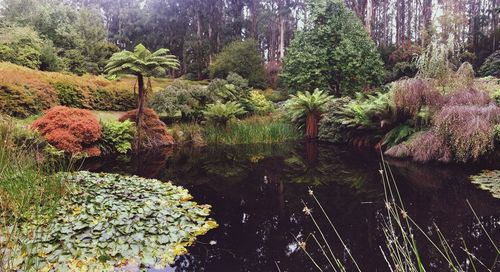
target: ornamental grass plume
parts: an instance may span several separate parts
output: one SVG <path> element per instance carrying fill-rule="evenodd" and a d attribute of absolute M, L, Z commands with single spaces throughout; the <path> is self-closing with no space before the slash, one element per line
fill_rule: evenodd
<path fill-rule="evenodd" d="M 471 160 L 475 160 L 494 149 L 494 127 L 500 120 L 500 109 L 496 104 L 492 103 L 486 106 L 472 105 L 454 105 L 446 106 L 438 113 L 434 117 L 434 123 L 436 128 L 436 132 L 447 141 L 452 149 L 456 159 L 463 162 Z"/>
<path fill-rule="evenodd" d="M 397 84 L 394 93 L 394 102 L 398 112 L 409 116 L 413 118 L 419 113 L 423 106 L 429 106 L 431 110 L 436 110 L 443 104 L 443 97 L 432 85 L 430 81 L 418 78 L 399 81 Z"/>

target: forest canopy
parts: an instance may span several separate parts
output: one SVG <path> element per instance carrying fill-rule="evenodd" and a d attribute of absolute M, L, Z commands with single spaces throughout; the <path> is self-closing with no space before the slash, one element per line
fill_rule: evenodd
<path fill-rule="evenodd" d="M 102 74 L 105 62 L 112 54 L 120 49 L 132 50 L 140 42 L 153 51 L 162 48 L 169 48 L 181 61 L 181 70 L 169 72 L 176 76 L 185 75 L 193 79 L 202 79 L 210 77 L 209 68 L 223 48 L 232 42 L 251 38 L 256 41 L 259 51 L 266 63 L 273 64 L 270 70 L 277 68 L 288 52 L 294 38 L 301 39 L 303 31 L 314 19 L 314 11 L 310 7 L 325 5 L 329 0 L 120 0 L 2 0 L 0 4 L 1 27 L 0 32 L 1 37 L 0 44 L 1 60 L 49 71 L 68 71 L 79 74 L 86 73 Z M 446 41 L 450 38 L 460 47 L 459 62 L 470 61 L 477 72 L 483 63 L 498 47 L 500 32 L 498 28 L 498 0 L 445 0 L 441 1 L 423 0 L 333 0 L 338 3 L 343 2 L 359 20 L 377 47 L 384 62 L 388 77 L 411 76 L 416 70 L 411 62 L 412 56 L 432 40 Z"/>

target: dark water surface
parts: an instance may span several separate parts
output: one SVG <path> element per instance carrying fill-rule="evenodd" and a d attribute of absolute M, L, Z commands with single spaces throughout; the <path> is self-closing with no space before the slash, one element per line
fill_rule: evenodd
<path fill-rule="evenodd" d="M 97 171 L 131 173 L 150 178 L 171 181 L 188 189 L 198 203 L 212 205 L 212 217 L 219 223 L 220 227 L 199 238 L 197 243 L 190 248 L 189 254 L 179 257 L 174 267 L 163 271 L 318 271 L 307 256 L 300 250 L 294 237 L 299 234 L 305 237 L 316 230 L 310 218 L 304 214 L 302 200 L 313 208 L 313 213 L 335 253 L 348 267 L 348 271 L 354 271 L 354 267 L 319 209 L 308 194 L 308 188 L 312 189 L 337 228 L 359 265 L 362 271 L 389 271 L 381 253 L 380 247 L 385 248 L 385 240 L 381 229 L 382 217 L 385 213 L 383 188 L 378 170 L 380 157 L 375 153 L 357 151 L 351 148 L 317 144 L 294 143 L 288 144 L 219 147 L 167 149 L 144 155 L 131 162 L 120 162 L 112 160 L 104 162 L 88 162 L 87 167 Z M 478 189 L 466 179 L 469 175 L 478 173 L 482 167 L 423 165 L 401 161 L 390 161 L 402 197 L 409 214 L 430 237 L 437 241 L 434 223 L 439 227 L 467 271 L 472 271 L 466 255 L 461 249 L 465 243 L 468 249 L 485 264 L 491 267 L 495 261 L 496 254 L 494 248 L 481 228 L 467 204 L 466 199 L 470 201 L 485 228 L 496 243 L 500 245 L 500 200 L 493 198 L 488 192 Z M 429 271 L 447 271 L 447 267 L 438 253 L 421 235 L 417 235 L 417 244 Z M 332 271 L 313 240 L 308 240 L 306 247 L 320 265 L 325 267 L 324 271 Z M 477 271 L 487 271 L 479 266 Z M 489 165 L 490 170 L 499 166 Z"/>

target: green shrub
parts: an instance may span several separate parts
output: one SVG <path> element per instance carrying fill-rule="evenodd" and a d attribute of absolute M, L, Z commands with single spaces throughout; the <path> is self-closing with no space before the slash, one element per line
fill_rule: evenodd
<path fill-rule="evenodd" d="M 500 50 L 497 50 L 491 54 L 484 62 L 480 68 L 479 70 L 479 74 L 484 77 L 487 76 L 491 76 L 500 77 Z"/>
<path fill-rule="evenodd" d="M 53 85 L 57 92 L 60 104 L 61 105 L 74 108 L 83 108 L 84 106 L 84 96 L 80 89 L 77 87 L 73 86 L 63 83 L 57 83 Z"/>
<path fill-rule="evenodd" d="M 272 112 L 274 109 L 273 103 L 266 99 L 266 97 L 260 92 L 256 90 L 252 90 L 251 92 L 250 90 L 250 97 L 248 100 L 248 104 L 251 111 L 260 114 L 264 114 Z"/>
<path fill-rule="evenodd" d="M 99 88 L 89 91 L 90 108 L 95 110 L 110 111 L 127 111 L 136 107 L 136 98 L 133 92 L 122 90 L 114 90 Z"/>
<path fill-rule="evenodd" d="M 211 78 L 225 78 L 232 72 L 238 74 L 249 81 L 249 85 L 253 87 L 265 87 L 265 81 L 264 60 L 261 54 L 258 50 L 258 46 L 256 41 L 252 39 L 249 39 L 244 41 L 236 41 L 231 43 L 222 49 L 222 50 L 216 57 L 215 61 L 209 66 Z"/>
<path fill-rule="evenodd" d="M 212 94 L 205 87 L 177 80 L 165 89 L 155 93 L 150 102 L 150 106 L 163 118 L 193 120 L 200 118 L 202 115 L 202 111 L 207 103 L 213 102 Z"/>
<path fill-rule="evenodd" d="M 230 73 L 226 80 L 222 79 L 216 79 L 212 80 L 208 86 L 208 92 L 212 95 L 214 99 L 224 102 L 232 101 L 237 102 L 245 106 L 248 98 L 249 98 L 251 88 L 249 88 L 248 81 L 237 74 L 233 73 Z"/>
<path fill-rule="evenodd" d="M 125 120 L 124 122 L 113 121 L 109 121 L 101 122 L 102 136 L 102 140 L 106 147 L 110 147 L 114 150 L 121 154 L 126 154 L 132 150 L 132 141 L 134 137 L 135 133 L 135 124 L 129 120 Z"/>
<path fill-rule="evenodd" d="M 209 121 L 217 125 L 221 125 L 227 127 L 228 121 L 242 115 L 246 113 L 246 112 L 240 104 L 236 102 L 231 101 L 224 103 L 218 101 L 214 104 L 208 104 L 206 110 L 203 111 L 205 118 Z"/>
<path fill-rule="evenodd" d="M 41 56 L 41 49 L 44 42 L 40 37 L 37 32 L 30 27 L 5 27 L 0 29 L 0 61 L 7 61 L 34 69 L 39 69 L 41 62 L 40 58 Z"/>
<path fill-rule="evenodd" d="M 382 83 L 384 72 L 383 62 L 373 42 L 360 21 L 353 12 L 348 9 L 342 1 L 333 0 L 325 1 L 309 1 L 310 19 L 302 31 L 297 32 L 289 47 L 284 60 L 282 79 L 292 93 L 302 90 L 310 90 L 317 89 L 326 90 L 337 96 L 354 94 L 354 92 L 359 91 L 371 86 L 376 86 Z"/>
<path fill-rule="evenodd" d="M 19 117 L 26 117 L 32 114 L 37 113 L 40 109 L 37 105 L 35 97 L 31 93 L 24 90 L 20 87 L 16 86 L 0 86 L 0 112 L 6 114 L 10 116 Z"/>

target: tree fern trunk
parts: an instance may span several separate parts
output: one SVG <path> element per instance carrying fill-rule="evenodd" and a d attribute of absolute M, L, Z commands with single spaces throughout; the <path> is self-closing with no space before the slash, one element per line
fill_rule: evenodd
<path fill-rule="evenodd" d="M 142 141 L 143 118 L 145 103 L 145 97 L 144 78 L 142 74 L 138 74 L 138 107 L 137 111 L 136 122 L 137 132 L 135 141 L 136 153 L 140 153 Z"/>
<path fill-rule="evenodd" d="M 306 137 L 309 139 L 315 139 L 317 138 L 318 130 L 318 115 L 315 113 L 309 113 L 306 118 Z"/>

